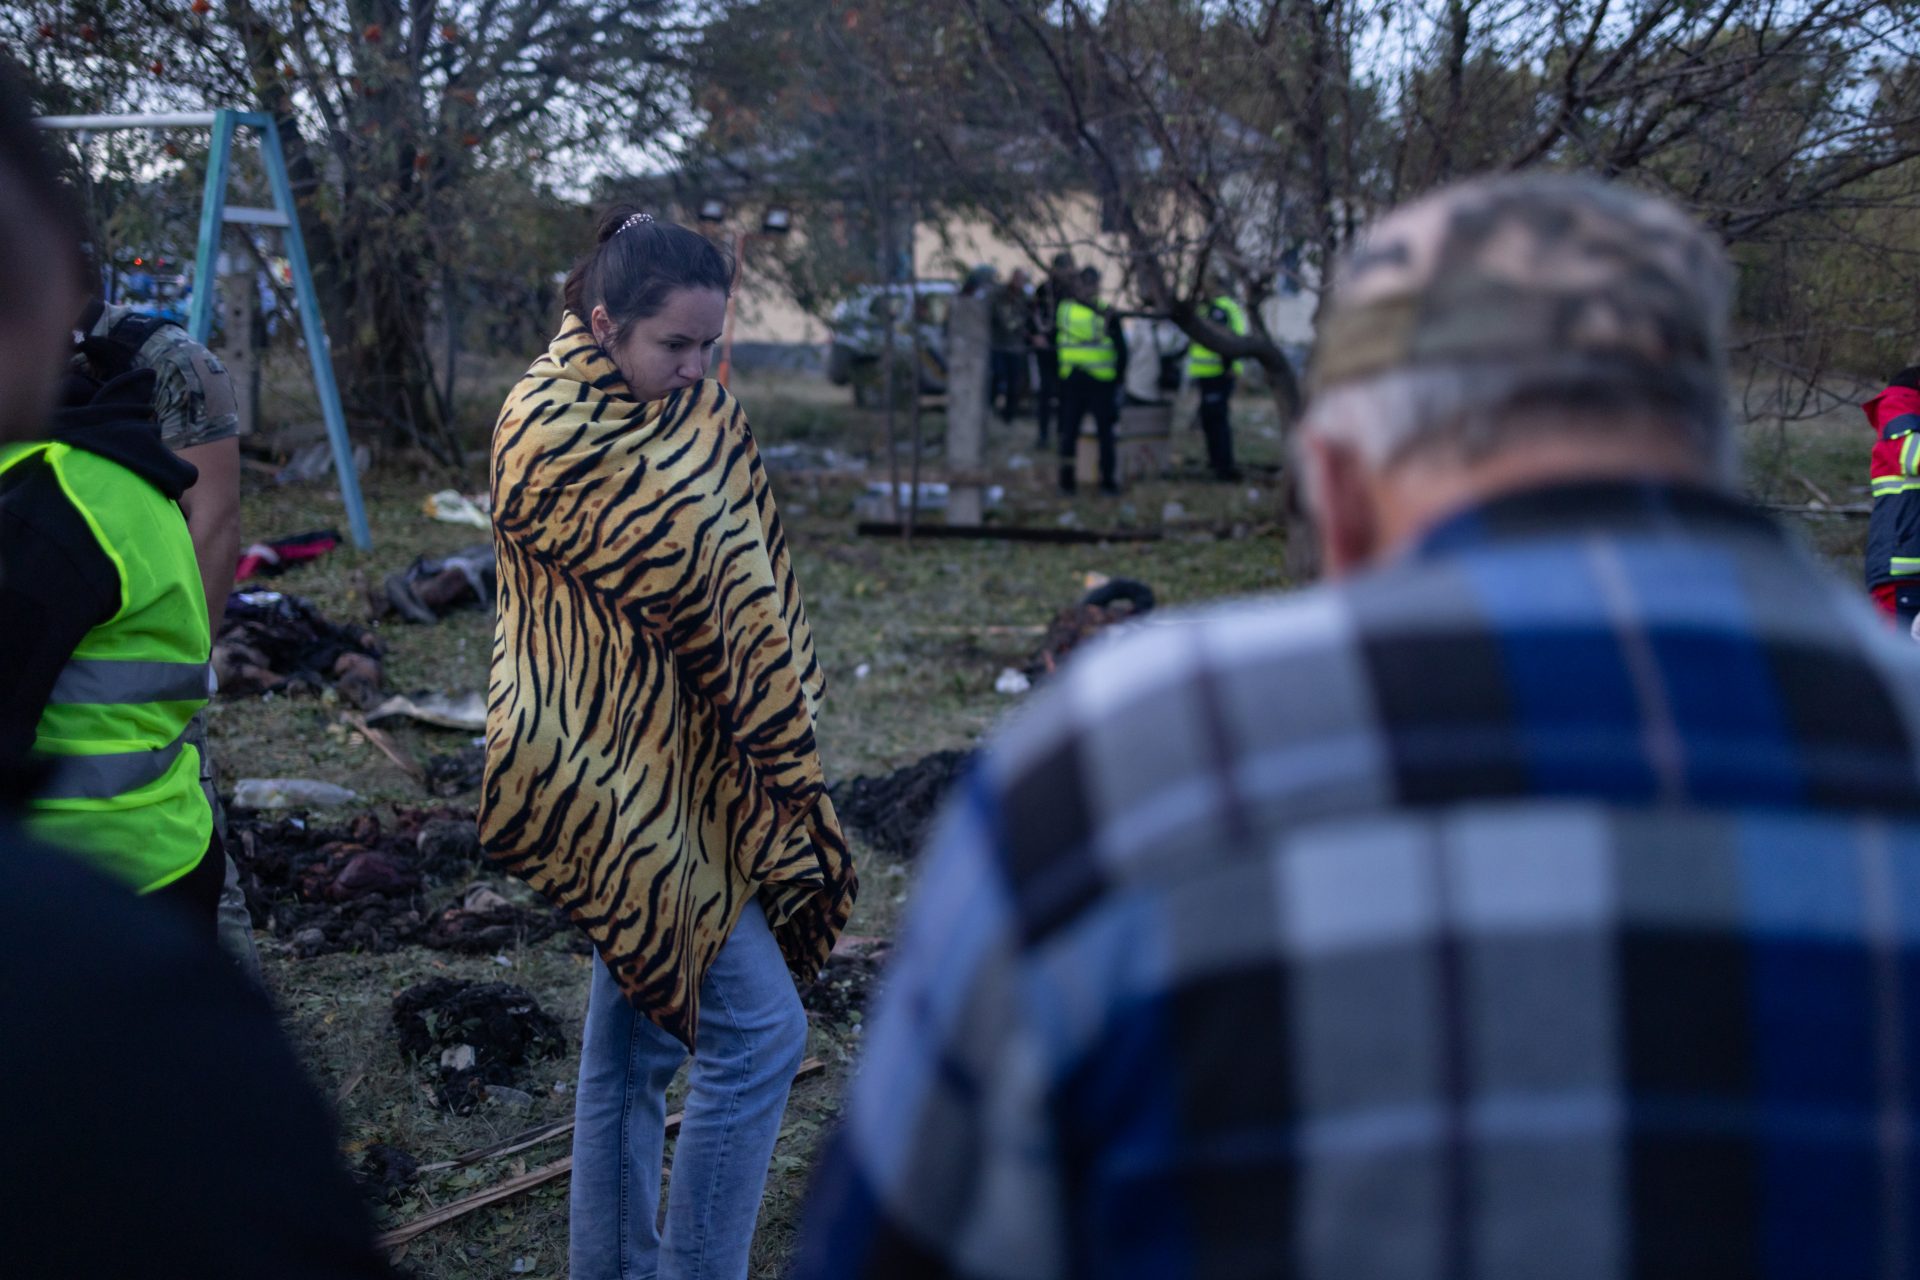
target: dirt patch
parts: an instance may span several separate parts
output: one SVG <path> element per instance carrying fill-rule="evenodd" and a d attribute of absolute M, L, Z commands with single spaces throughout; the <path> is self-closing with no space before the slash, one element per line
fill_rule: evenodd
<path fill-rule="evenodd" d="M 437 1079 L 436 1100 L 459 1114 L 467 1114 L 486 1098 L 488 1087 L 517 1088 L 519 1069 L 535 1058 L 556 1057 L 566 1052 L 560 1025 L 526 989 L 503 983 L 476 983 L 441 977 L 403 990 L 394 1000 L 391 1019 L 403 1057 L 432 1069 Z"/>
<path fill-rule="evenodd" d="M 948 792 L 972 758 L 970 752 L 942 751 L 925 757 L 891 773 L 879 777 L 861 776 L 833 786 L 829 793 L 839 817 L 866 842 L 885 855 L 898 860 L 910 859 L 919 851 L 931 823 Z"/>

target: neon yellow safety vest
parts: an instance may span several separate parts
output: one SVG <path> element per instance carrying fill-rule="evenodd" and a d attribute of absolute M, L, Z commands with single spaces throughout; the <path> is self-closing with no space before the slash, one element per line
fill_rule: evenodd
<path fill-rule="evenodd" d="M 110 460 L 60 442 L 42 441 L 0 447 L 0 476 L 28 459 L 41 456 L 117 571 L 121 605 L 113 616 L 86 634 L 63 669 L 37 725 L 33 752 L 51 767 L 48 780 L 29 805 L 28 825 L 33 834 L 76 853 L 143 894 L 173 882 L 196 868 L 208 848 L 213 817 L 200 783 L 199 753 L 182 739 L 190 719 L 206 703 L 210 637 L 205 597 L 190 535 L 179 507 L 140 476 Z"/>
<path fill-rule="evenodd" d="M 1185 371 L 1190 379 L 1217 377 L 1225 372 L 1225 363 L 1221 355 L 1197 342 L 1189 346 Z M 1237 300 L 1223 295 L 1212 300 L 1211 305 L 1227 313 L 1229 327 L 1235 335 L 1245 335 L 1248 331 L 1248 323 L 1245 311 Z M 1242 371 L 1244 361 L 1234 360 L 1233 371 L 1237 377 Z"/>
<path fill-rule="evenodd" d="M 1107 331 L 1106 316 L 1094 308 L 1073 300 L 1062 300 L 1056 310 L 1057 349 L 1059 377 L 1064 378 L 1077 371 L 1086 372 L 1098 381 L 1111 382 L 1117 378 L 1117 350 Z"/>

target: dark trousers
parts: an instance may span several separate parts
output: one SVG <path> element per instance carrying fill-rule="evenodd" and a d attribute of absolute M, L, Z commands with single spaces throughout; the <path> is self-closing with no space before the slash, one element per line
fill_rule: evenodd
<path fill-rule="evenodd" d="M 1117 488 L 1115 430 L 1118 417 L 1118 384 L 1114 381 L 1100 381 L 1084 371 L 1077 371 L 1060 380 L 1059 399 L 1059 429 L 1060 487 L 1064 493 L 1075 490 L 1075 458 L 1080 425 L 1089 412 L 1093 415 L 1099 442 L 1099 465 L 1102 489 Z"/>
<path fill-rule="evenodd" d="M 1057 418 L 1060 382 L 1057 364 L 1057 353 L 1050 347 L 1037 352 L 1038 380 L 1036 411 L 1038 423 L 1038 443 L 1044 445 Z"/>
<path fill-rule="evenodd" d="M 210 836 L 209 847 L 198 864 L 185 875 L 147 895 L 150 900 L 167 904 L 169 908 L 183 913 L 195 920 L 195 926 L 209 939 L 216 937 L 218 930 L 218 910 L 225 879 L 227 859 L 220 833 L 216 829 Z"/>
<path fill-rule="evenodd" d="M 1009 422 L 1020 412 L 1029 379 L 1029 354 L 1023 350 L 1006 351 L 994 350 L 990 357 L 991 376 L 990 405 L 997 405 L 1002 421 Z"/>
<path fill-rule="evenodd" d="M 1214 376 L 1195 379 L 1200 394 L 1199 411 L 1200 424 L 1205 437 L 1209 464 L 1216 478 L 1227 480 L 1237 478 L 1238 473 L 1234 465 L 1229 403 L 1235 387 L 1235 380 L 1231 372 Z"/>

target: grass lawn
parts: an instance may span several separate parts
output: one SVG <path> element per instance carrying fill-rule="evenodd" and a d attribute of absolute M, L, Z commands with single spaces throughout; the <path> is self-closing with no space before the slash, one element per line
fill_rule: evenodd
<path fill-rule="evenodd" d="M 993 689 L 1000 670 L 1023 664 L 1055 611 L 1076 601 L 1090 572 L 1142 579 L 1169 605 L 1285 588 L 1276 478 L 1281 452 L 1270 404 L 1248 392 L 1236 403 L 1237 441 L 1248 479 L 1229 486 L 1204 480 L 1198 432 L 1176 432 L 1173 478 L 1138 484 L 1120 498 L 1063 500 L 1053 493 L 1053 460 L 1033 449 L 1031 421 L 992 426 L 991 463 L 1007 491 L 992 519 L 1050 527 L 1162 530 L 1159 541 L 1068 545 L 862 538 L 852 532 L 860 489 L 887 474 L 880 415 L 852 409 L 849 395 L 810 378 L 743 378 L 737 386 L 769 456 L 791 444 L 774 477 L 829 687 L 821 734 L 829 779 L 893 769 L 931 751 L 977 743 L 1017 702 Z M 588 969 L 563 936 L 503 954 L 466 957 L 421 949 L 296 959 L 282 938 L 258 933 L 267 980 L 314 1075 L 338 1108 L 350 1159 L 373 1142 L 391 1144 L 428 1163 L 569 1114 Z M 571 1050 L 526 1072 L 531 1110 L 489 1104 L 462 1118 L 436 1106 L 425 1070 L 402 1062 L 389 1023 L 390 1000 L 401 988 L 437 975 L 522 984 L 563 1024 Z M 330 696 L 216 701 L 212 714 L 212 747 L 225 777 L 313 777 L 355 789 L 355 810 L 424 803 L 422 791 L 339 718 L 344 708 Z M 484 488 L 481 461 L 462 479 L 387 458 L 365 480 L 376 548 L 363 554 L 348 547 L 261 585 L 307 597 L 338 620 L 364 618 L 368 590 L 417 557 L 484 540 L 481 530 L 435 522 L 420 512 L 424 495 L 443 487 Z M 396 1256 L 422 1277 L 564 1276 L 566 1268 L 566 1181 L 562 1179 L 416 1238 Z M 828 1068 L 797 1086 L 771 1176 L 755 1252 L 754 1276 L 781 1273 L 816 1143 L 832 1122 L 860 1041 L 858 1023 L 816 1020 L 810 1049 Z M 1863 501 L 1866 437 L 1855 410 L 1779 432 L 1755 430 L 1747 450 L 1752 489 L 1767 501 L 1802 504 L 1819 491 L 1838 504 Z M 475 610 L 426 628 L 392 620 L 377 624 L 390 690 L 484 690 L 492 624 Z M 249 541 L 346 522 L 328 482 L 281 489 L 250 473 L 244 520 Z M 400 1203 L 379 1209 L 387 1227 L 565 1154 L 564 1139 L 501 1160 L 425 1177 Z M 911 872 L 859 847 L 862 894 L 849 932 L 884 936 L 893 929 Z M 1849 574 L 1857 564 L 1866 522 L 1844 517 L 1790 517 Z M 465 745 L 461 733 L 401 726 L 393 734 L 416 758 Z M 470 392 L 475 440 L 485 438 L 486 385 Z M 928 472 L 937 472 L 938 412 L 927 414 Z M 524 887 L 484 877 L 517 901 L 532 901 Z M 435 909 L 465 886 L 447 886 L 429 901 Z M 865 472 L 841 470 L 847 457 L 867 463 Z M 493 404 L 513 368 L 495 376 Z"/>

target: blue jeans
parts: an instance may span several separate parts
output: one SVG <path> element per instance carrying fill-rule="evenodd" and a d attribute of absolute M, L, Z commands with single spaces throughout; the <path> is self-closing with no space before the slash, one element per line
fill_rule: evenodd
<path fill-rule="evenodd" d="M 699 1030 L 669 1190 L 664 1240 L 657 1225 L 663 1153 L 666 1088 L 688 1053 L 683 1045 L 632 1009 L 597 954 L 594 963 L 577 1094 L 570 1201 L 570 1273 L 574 1280 L 743 1280 L 768 1168 L 792 1081 L 805 1050 L 808 1021 L 758 900 L 747 907 L 704 979 Z"/>

